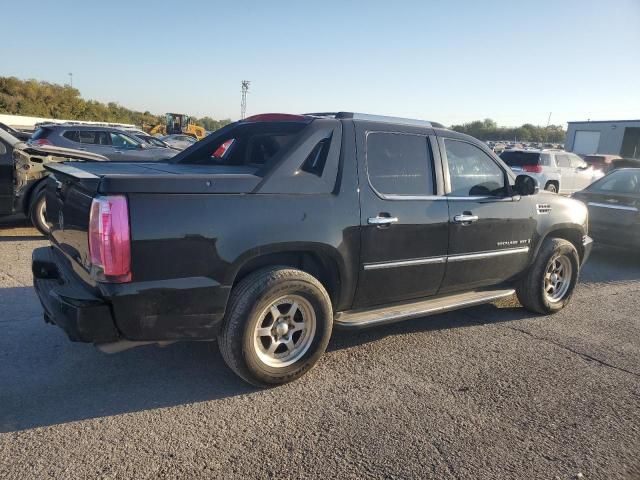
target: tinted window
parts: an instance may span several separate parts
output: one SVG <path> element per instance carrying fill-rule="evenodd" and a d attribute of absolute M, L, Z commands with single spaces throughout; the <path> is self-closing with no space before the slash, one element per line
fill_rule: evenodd
<path fill-rule="evenodd" d="M 66 131 L 63 133 L 63 137 L 74 142 L 79 142 L 79 136 L 78 131 Z"/>
<path fill-rule="evenodd" d="M 429 147 L 428 138 L 424 136 L 393 133 L 372 132 L 367 135 L 366 144 L 366 158 L 369 181 L 375 190 L 383 194 L 412 195 L 433 195 L 434 188 L 432 160 Z"/>
<path fill-rule="evenodd" d="M 500 158 L 508 165 L 511 167 L 521 167 L 525 165 L 535 165 L 539 164 L 540 160 L 540 154 L 536 152 L 510 151 L 505 151 L 500 154 Z"/>
<path fill-rule="evenodd" d="M 557 166 L 560 167 L 568 167 L 572 166 L 570 164 L 568 155 L 564 154 L 556 154 L 555 157 Z"/>
<path fill-rule="evenodd" d="M 111 144 L 117 148 L 137 148 L 138 143 L 132 139 L 122 134 L 112 132 L 108 135 L 110 135 Z"/>
<path fill-rule="evenodd" d="M 603 178 L 589 187 L 587 190 L 594 191 L 602 191 L 622 193 L 640 193 L 640 170 L 618 170 Z"/>
<path fill-rule="evenodd" d="M 275 122 L 261 123 L 240 125 L 227 131 L 225 136 L 213 139 L 207 138 L 195 143 L 192 147 L 177 156 L 176 161 L 192 164 L 206 164 L 239 166 L 243 165 L 262 166 L 275 156 L 286 150 L 304 128 L 306 124 L 291 124 Z"/>
<path fill-rule="evenodd" d="M 504 173 L 491 157 L 474 145 L 460 141 L 446 139 L 445 144 L 451 187 L 451 196 L 476 196 L 499 195 L 504 193 L 505 183 Z"/>
<path fill-rule="evenodd" d="M 79 142 L 83 144 L 97 144 L 96 139 L 96 133 L 98 132 L 92 131 L 88 131 L 82 130 L 78 132 L 79 138 Z"/>

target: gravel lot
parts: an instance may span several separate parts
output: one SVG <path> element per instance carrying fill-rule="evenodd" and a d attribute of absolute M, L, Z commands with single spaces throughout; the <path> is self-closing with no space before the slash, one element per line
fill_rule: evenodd
<path fill-rule="evenodd" d="M 540 317 L 524 311 L 514 300 L 356 333 L 336 332 L 324 359 L 310 374 L 294 384 L 261 392 L 246 385 L 226 369 L 214 343 L 178 343 L 165 348 L 143 347 L 114 355 L 103 354 L 90 345 L 70 343 L 60 329 L 43 323 L 40 306 L 31 285 L 30 258 L 32 249 L 47 243 L 21 222 L 0 226 L 0 478 L 245 478 L 249 477 L 314 478 L 581 478 L 591 479 L 640 478 L 640 256 L 596 249 L 585 271 L 571 306 L 553 317 Z"/>

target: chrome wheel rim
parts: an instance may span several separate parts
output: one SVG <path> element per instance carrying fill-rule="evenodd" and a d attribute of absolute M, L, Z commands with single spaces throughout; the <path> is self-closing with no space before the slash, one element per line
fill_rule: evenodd
<path fill-rule="evenodd" d="M 572 278 L 572 265 L 570 259 L 565 255 L 556 255 L 549 261 L 545 271 L 544 282 L 544 286 L 545 296 L 548 301 L 552 303 L 560 301 L 564 298 L 569 290 Z"/>
<path fill-rule="evenodd" d="M 298 295 L 287 295 L 277 299 L 262 311 L 254 330 L 254 345 L 255 351 L 260 361 L 271 367 L 280 368 L 288 366 L 299 360 L 308 350 L 313 340 L 316 329 L 316 317 L 315 312 L 309 301 Z"/>
<path fill-rule="evenodd" d="M 43 199 L 38 206 L 37 211 L 37 216 L 41 226 L 44 228 L 48 231 L 48 224 L 46 220 L 46 201 Z"/>

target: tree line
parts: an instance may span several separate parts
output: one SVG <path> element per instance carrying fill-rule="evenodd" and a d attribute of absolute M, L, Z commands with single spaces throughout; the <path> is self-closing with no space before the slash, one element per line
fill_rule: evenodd
<path fill-rule="evenodd" d="M 145 127 L 165 123 L 164 115 L 156 115 L 146 111 L 142 112 L 129 109 L 114 102 L 103 103 L 93 100 L 86 100 L 82 98 L 79 90 L 70 86 L 35 80 L 21 80 L 15 77 L 0 77 L 0 113 L 33 116 L 59 119 L 127 123 Z M 529 142 L 544 142 L 559 143 L 564 142 L 566 131 L 559 125 L 544 127 L 527 124 L 517 127 L 500 127 L 491 119 L 451 126 L 453 130 L 468 134 L 482 140 L 513 140 Z M 210 131 L 216 130 L 231 122 L 230 119 L 217 120 L 207 116 L 200 118 L 191 117 L 195 123 Z"/>
<path fill-rule="evenodd" d="M 550 125 L 546 127 L 529 124 L 524 124 L 519 127 L 504 127 L 498 126 L 496 122 L 490 119 L 486 119 L 482 121 L 475 121 L 458 125 L 453 125 L 450 129 L 463 133 L 468 134 L 481 140 L 503 140 L 523 142 L 538 142 L 561 143 L 565 141 L 566 132 L 561 125 Z"/>
<path fill-rule="evenodd" d="M 93 121 L 134 124 L 138 126 L 147 127 L 165 123 L 165 115 L 156 115 L 146 111 L 142 112 L 129 109 L 114 102 L 103 103 L 93 100 L 86 100 L 82 98 L 79 90 L 70 86 L 35 80 L 21 80 L 15 77 L 0 77 L 0 113 L 70 120 Z M 191 117 L 195 123 L 210 131 L 214 131 L 231 122 L 230 119 L 218 120 L 206 116 L 201 118 Z"/>

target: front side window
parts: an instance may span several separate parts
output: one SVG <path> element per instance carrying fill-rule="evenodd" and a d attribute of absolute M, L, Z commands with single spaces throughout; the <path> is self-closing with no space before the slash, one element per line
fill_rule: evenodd
<path fill-rule="evenodd" d="M 127 148 L 131 149 L 133 148 L 137 148 L 138 143 L 132 139 L 120 133 L 110 132 L 110 137 L 111 143 L 114 147 L 119 148 Z"/>
<path fill-rule="evenodd" d="M 505 193 L 505 174 L 495 161 L 479 148 L 467 142 L 445 139 L 445 146 L 451 185 L 451 196 L 498 196 Z"/>
<path fill-rule="evenodd" d="M 613 172 L 590 186 L 587 190 L 592 191 L 614 192 L 627 194 L 640 193 L 640 171 L 635 169 L 633 170 L 621 170 Z"/>
<path fill-rule="evenodd" d="M 570 155 L 569 158 L 571 167 L 576 168 L 586 168 L 587 166 L 586 162 L 583 161 L 579 156 L 575 155 Z"/>
<path fill-rule="evenodd" d="M 370 184 L 379 194 L 394 195 L 434 195 L 434 187 L 433 163 L 427 136 L 381 132 L 371 132 L 367 135 L 366 144 L 366 155 L 367 171 Z"/>

